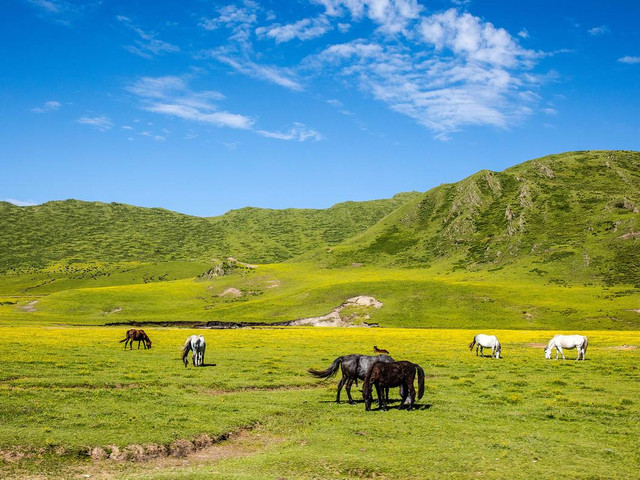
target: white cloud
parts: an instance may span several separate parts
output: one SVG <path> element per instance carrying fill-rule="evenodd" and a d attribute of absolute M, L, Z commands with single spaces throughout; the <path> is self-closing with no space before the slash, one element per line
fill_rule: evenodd
<path fill-rule="evenodd" d="M 227 54 L 223 51 L 214 51 L 209 52 L 210 56 L 227 65 L 239 72 L 257 79 L 271 83 L 296 91 L 300 91 L 304 89 L 299 81 L 295 78 L 295 74 L 289 69 L 268 65 L 259 64 L 242 56 L 234 56 Z"/>
<path fill-rule="evenodd" d="M 601 26 L 594 27 L 588 30 L 588 33 L 593 36 L 599 36 L 610 32 L 609 26 L 603 25 Z"/>
<path fill-rule="evenodd" d="M 179 47 L 176 46 L 156 38 L 157 34 L 153 32 L 147 32 L 138 27 L 129 17 L 119 15 L 115 18 L 134 32 L 135 32 L 138 38 L 134 40 L 134 45 L 125 46 L 126 49 L 132 53 L 145 58 L 152 58 L 154 56 L 166 53 L 174 53 L 180 51 Z"/>
<path fill-rule="evenodd" d="M 261 10 L 257 3 L 245 0 L 242 6 L 231 5 L 219 8 L 215 17 L 201 20 L 200 26 L 206 30 L 226 29 L 231 33 L 227 39 L 229 44 L 207 51 L 205 55 L 222 63 L 245 75 L 289 89 L 297 91 L 303 90 L 302 85 L 290 69 L 273 65 L 265 65 L 256 61 L 252 41 L 258 19 L 258 14 Z M 277 36 L 282 39 L 288 36 L 283 31 L 279 31 Z M 259 30 L 261 35 L 266 36 L 268 29 L 264 28 Z M 267 18 L 271 18 L 271 15 L 267 14 Z"/>
<path fill-rule="evenodd" d="M 528 33 L 527 29 L 521 29 L 523 30 L 519 31 L 517 35 L 522 38 L 525 39 L 529 38 L 530 36 L 529 31 Z"/>
<path fill-rule="evenodd" d="M 222 100 L 224 96 L 216 91 L 202 91 L 198 92 L 190 90 L 185 79 L 174 76 L 167 76 L 163 77 L 143 77 L 126 88 L 142 100 L 144 110 L 178 118 L 206 123 L 221 127 L 227 127 L 239 129 L 249 129 L 253 124 L 253 120 L 247 116 L 219 111 L 216 101 Z"/>
<path fill-rule="evenodd" d="M 10 203 L 17 206 L 33 206 L 37 205 L 37 203 L 32 201 L 24 201 L 11 198 L 5 198 L 3 201 Z"/>
<path fill-rule="evenodd" d="M 107 116 L 101 115 L 102 116 L 88 117 L 82 117 L 75 121 L 78 123 L 91 126 L 99 130 L 104 132 L 111 129 L 113 125 L 112 121 Z"/>
<path fill-rule="evenodd" d="M 309 140 L 320 141 L 324 138 L 321 134 L 314 130 L 307 128 L 304 124 L 296 122 L 287 131 L 283 132 L 260 130 L 256 130 L 257 133 L 265 137 L 286 140 L 296 140 L 302 142 Z"/>
<path fill-rule="evenodd" d="M 439 138 L 446 139 L 453 133 L 468 125 L 485 125 L 507 128 L 533 112 L 533 107 L 539 100 L 533 90 L 541 81 L 540 77 L 528 71 L 541 56 L 538 52 L 523 49 L 508 32 L 470 14 L 451 9 L 445 12 L 421 17 L 406 25 L 406 35 L 388 40 L 384 36 L 328 46 L 321 54 L 308 58 L 307 63 L 321 73 L 332 67 L 335 73 L 397 112 L 410 117 L 429 129 Z M 364 14 L 364 5 L 362 11 L 353 10 L 355 16 Z M 328 7 L 327 14 L 334 13 Z"/>
<path fill-rule="evenodd" d="M 621 63 L 630 64 L 636 64 L 640 63 L 640 56 L 626 56 L 619 58 L 617 61 Z"/>
<path fill-rule="evenodd" d="M 33 108 L 32 107 L 31 112 L 36 113 L 46 113 L 57 110 L 61 107 L 61 103 L 57 101 L 46 101 L 42 106 Z"/>
<path fill-rule="evenodd" d="M 24 0 L 38 11 L 38 16 L 57 23 L 68 26 L 71 25 L 71 22 L 82 16 L 87 10 L 91 10 L 96 8 L 102 3 L 98 0 L 75 1 L 57 0 Z"/>
<path fill-rule="evenodd" d="M 140 99 L 145 110 L 154 113 L 215 126 L 251 131 L 266 137 L 284 140 L 293 140 L 304 141 L 308 139 L 321 140 L 322 136 L 317 132 L 300 123 L 294 123 L 290 129 L 284 132 L 263 130 L 255 127 L 255 120 L 249 116 L 220 110 L 216 102 L 225 99 L 224 95 L 216 91 L 194 91 L 190 89 L 185 78 L 172 76 L 163 77 L 143 77 L 127 87 L 128 91 L 134 94 Z M 153 136 L 146 131 L 142 135 Z M 156 140 L 165 139 L 155 137 Z"/>
<path fill-rule="evenodd" d="M 418 4 L 417 0 L 312 0 L 313 2 L 324 6 L 326 14 L 330 16 L 339 17 L 349 14 L 354 20 L 358 21 L 365 17 L 378 24 L 381 32 L 392 34 L 406 31 L 408 24 L 419 17 L 423 7 Z"/>
<path fill-rule="evenodd" d="M 277 24 L 271 25 L 267 27 L 260 27 L 255 30 L 258 37 L 265 37 L 274 39 L 276 43 L 283 43 L 295 39 L 303 41 L 320 37 L 332 28 L 326 16 L 322 15 L 312 19 L 306 18 L 292 24 L 281 25 Z"/>
<path fill-rule="evenodd" d="M 430 16 L 422 19 L 420 29 L 424 42 L 434 45 L 437 51 L 447 48 L 470 61 L 476 61 L 502 67 L 514 67 L 529 61 L 537 55 L 533 52 L 521 48 L 513 38 L 506 30 L 499 28 L 468 13 L 459 14 L 454 8 L 443 13 Z"/>

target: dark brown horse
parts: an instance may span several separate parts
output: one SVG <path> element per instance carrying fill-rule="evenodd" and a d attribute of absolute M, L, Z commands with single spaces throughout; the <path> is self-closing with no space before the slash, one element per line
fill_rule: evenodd
<path fill-rule="evenodd" d="M 143 344 L 145 349 L 150 349 L 152 343 L 150 339 L 146 333 L 142 330 L 135 329 L 131 329 L 126 332 L 126 338 L 118 342 L 120 343 L 125 342 L 124 349 L 126 349 L 128 342 L 131 350 L 134 341 L 138 341 L 138 350 L 140 347 L 140 342 L 144 342 Z"/>
<path fill-rule="evenodd" d="M 389 354 L 389 351 L 385 349 L 381 349 L 374 345 L 373 350 L 374 350 L 374 354 L 378 355 L 381 354 Z"/>
<path fill-rule="evenodd" d="M 416 393 L 414 387 L 414 381 L 417 371 L 419 388 L 418 393 L 418 399 L 421 399 L 424 393 L 424 371 L 419 365 L 406 361 L 388 363 L 376 362 L 368 370 L 363 383 L 363 395 L 365 402 L 365 407 L 367 411 L 369 410 L 373 399 L 372 392 L 372 385 L 375 385 L 378 396 L 379 409 L 387 409 L 386 403 L 388 399 L 382 393 L 384 389 L 399 387 L 402 398 L 400 408 L 402 408 L 408 396 L 409 398 L 409 405 L 408 409 L 411 410 L 415 401 Z"/>

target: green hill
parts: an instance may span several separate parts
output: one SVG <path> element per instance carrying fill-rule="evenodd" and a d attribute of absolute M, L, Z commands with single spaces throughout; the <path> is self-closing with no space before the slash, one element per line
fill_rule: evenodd
<path fill-rule="evenodd" d="M 311 255 L 314 260 L 333 267 L 348 265 L 354 262 L 405 267 L 434 267 L 442 271 L 496 271 L 506 268 L 519 268 L 528 275 L 539 276 L 553 282 L 564 282 L 603 280 L 609 284 L 640 284 L 640 152 L 594 151 L 554 155 L 526 162 L 501 172 L 481 171 L 457 183 L 441 185 L 412 200 L 363 233 L 339 246 Z"/>
<path fill-rule="evenodd" d="M 271 210 L 247 208 L 210 218 L 192 217 L 165 210 L 67 200 L 26 208 L 0 203 L 0 275 L 0 324 L 51 323 L 100 324 L 130 322 L 283 322 L 305 317 L 327 315 L 348 298 L 370 294 L 385 305 L 379 309 L 345 308 L 340 315 L 386 326 L 481 328 L 634 330 L 640 327 L 640 152 L 573 152 L 529 161 L 500 172 L 481 171 L 457 183 L 443 185 L 421 194 L 402 194 L 388 200 L 342 203 L 325 210 Z M 212 259 L 230 256 L 261 266 L 251 269 L 239 263 L 226 269 L 224 276 L 201 275 L 212 267 Z"/>
<path fill-rule="evenodd" d="M 89 263 L 193 261 L 210 262 L 213 257 L 233 256 L 245 262 L 258 263 L 280 262 L 322 246 L 334 245 L 363 231 L 419 193 L 401 193 L 390 199 L 361 202 L 345 202 L 324 210 L 302 209 L 273 210 L 256 208 L 233 210 L 222 216 L 207 218 L 195 217 L 157 208 L 145 208 L 117 203 L 84 202 L 75 200 L 49 202 L 38 206 L 20 207 L 0 201 L 0 272 L 14 269 L 43 268 L 53 264 Z"/>

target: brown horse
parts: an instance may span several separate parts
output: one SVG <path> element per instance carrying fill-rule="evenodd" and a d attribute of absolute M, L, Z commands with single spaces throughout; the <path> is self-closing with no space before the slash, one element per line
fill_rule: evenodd
<path fill-rule="evenodd" d="M 385 395 L 381 395 L 384 389 L 400 386 L 401 400 L 400 408 L 402 408 L 408 396 L 409 398 L 409 405 L 408 409 L 411 410 L 415 401 L 416 393 L 414 387 L 414 381 L 417 371 L 419 388 L 418 395 L 418 399 L 421 399 L 424 393 L 424 371 L 419 365 L 406 361 L 401 361 L 397 362 L 389 363 L 376 362 L 369 369 L 365 377 L 363 384 L 363 395 L 365 402 L 365 407 L 368 412 L 373 399 L 372 392 L 372 385 L 375 385 L 378 396 L 379 409 L 387 409 Z"/>
<path fill-rule="evenodd" d="M 142 330 L 135 329 L 131 329 L 126 332 L 126 338 L 118 342 L 120 343 L 125 342 L 124 349 L 126 349 L 128 342 L 131 350 L 134 341 L 138 341 L 138 350 L 140 347 L 140 342 L 144 342 L 143 344 L 145 349 L 150 349 L 152 343 L 150 339 L 146 333 Z"/>
<path fill-rule="evenodd" d="M 374 354 L 378 355 L 381 354 L 389 354 L 389 351 L 385 349 L 381 349 L 374 345 L 373 350 L 374 350 Z"/>

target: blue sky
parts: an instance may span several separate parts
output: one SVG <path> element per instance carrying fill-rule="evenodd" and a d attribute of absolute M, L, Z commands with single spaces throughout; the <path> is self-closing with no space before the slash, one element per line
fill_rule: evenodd
<path fill-rule="evenodd" d="M 324 208 L 341 201 L 386 198 L 405 190 L 425 191 L 441 183 L 457 181 L 483 168 L 499 170 L 532 158 L 575 149 L 640 149 L 640 1 L 617 1 L 377 0 L 207 1 L 153 2 L 137 1 L 7 0 L 0 19 L 0 198 L 24 205 L 71 198 L 163 208 L 206 217 L 244 206 Z"/>

